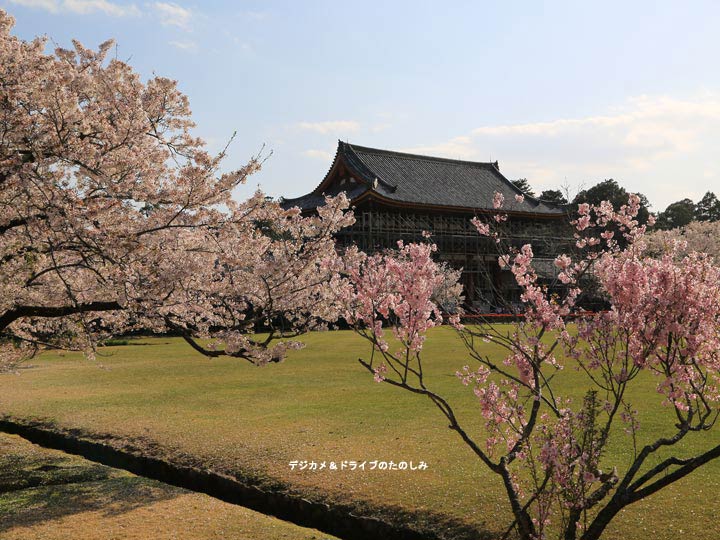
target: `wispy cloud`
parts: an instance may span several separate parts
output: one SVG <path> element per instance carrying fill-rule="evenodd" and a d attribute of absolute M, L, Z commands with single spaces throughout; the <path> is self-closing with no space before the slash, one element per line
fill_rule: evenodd
<path fill-rule="evenodd" d="M 685 122 L 701 118 L 720 119 L 720 102 L 716 97 L 708 95 L 698 100 L 678 100 L 666 96 L 656 97 L 642 95 L 631 99 L 624 105 L 616 108 L 610 114 L 523 124 L 505 125 L 479 127 L 471 132 L 475 135 L 511 135 L 515 134 L 526 135 L 555 136 L 577 129 L 606 129 L 625 127 L 631 136 L 627 141 L 634 145 L 642 139 L 634 137 L 638 128 L 642 129 L 649 124 L 662 127 L 665 133 L 678 120 Z"/>
<path fill-rule="evenodd" d="M 185 30 L 189 30 L 193 15 L 191 10 L 173 2 L 154 2 L 151 6 L 163 26 L 176 26 Z"/>
<path fill-rule="evenodd" d="M 11 4 L 13 4 L 25 7 L 41 9 L 54 13 L 58 12 L 60 8 L 60 3 L 56 0 L 9 0 Z"/>
<path fill-rule="evenodd" d="M 193 13 L 190 9 L 181 6 L 172 2 L 156 2 L 151 5 L 159 18 L 162 25 L 167 26 L 176 26 L 185 29 L 189 29 Z"/>
<path fill-rule="evenodd" d="M 187 51 L 197 51 L 197 45 L 194 41 L 188 40 L 172 40 L 168 42 L 171 46 L 179 49 Z"/>
<path fill-rule="evenodd" d="M 96 12 L 100 12 L 107 15 L 119 17 L 131 15 L 134 16 L 140 15 L 140 11 L 134 4 L 126 5 L 122 5 L 105 0 L 64 0 L 63 7 L 70 11 L 80 14 L 88 14 Z"/>
<path fill-rule="evenodd" d="M 479 159 L 478 152 L 474 145 L 471 137 L 467 136 L 459 136 L 437 144 L 416 146 L 402 149 L 405 152 L 418 154 L 469 160 Z"/>
<path fill-rule="evenodd" d="M 8 0 L 13 4 L 31 8 L 41 9 L 53 13 L 66 12 L 84 15 L 88 14 L 99 13 L 115 17 L 134 16 L 139 16 L 141 13 L 139 8 L 134 4 L 121 4 L 107 0 Z"/>
<path fill-rule="evenodd" d="M 720 94 L 705 93 L 689 98 L 645 95 L 634 97 L 597 115 L 553 119 L 538 122 L 482 126 L 447 140 L 406 149 L 413 152 L 480 161 L 500 160 L 501 169 L 510 177 L 527 177 L 537 189 L 556 188 L 566 182 L 572 185 L 591 184 L 605 178 L 615 178 L 630 189 L 644 192 L 650 196 L 654 193 L 667 193 L 666 198 L 655 201 L 659 209 L 664 208 L 676 193 L 698 198 L 706 191 L 720 184 L 720 154 L 716 151 L 720 143 Z"/>
<path fill-rule="evenodd" d="M 360 129 L 360 125 L 357 121 L 341 120 L 334 121 L 310 122 L 301 122 L 295 125 L 296 127 L 302 130 L 323 134 L 334 133 L 343 133 L 356 132 Z"/>

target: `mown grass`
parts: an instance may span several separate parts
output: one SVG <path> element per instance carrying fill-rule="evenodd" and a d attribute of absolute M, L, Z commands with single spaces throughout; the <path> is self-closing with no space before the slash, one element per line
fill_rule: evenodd
<path fill-rule="evenodd" d="M 189 538 L 204 540 L 227 538 L 243 540 L 265 539 L 274 540 L 333 540 L 329 535 L 303 528 L 206 496 L 143 478 L 57 451 L 40 448 L 14 435 L 0 434 L 0 537 L 6 540 L 129 539 L 164 539 Z"/>
<path fill-rule="evenodd" d="M 100 363 L 91 363 L 74 354 L 44 354 L 18 375 L 1 375 L 0 414 L 51 419 L 62 426 L 153 440 L 167 448 L 196 456 L 208 467 L 249 472 L 270 481 L 279 480 L 301 494 L 343 502 L 353 501 L 447 514 L 491 532 L 503 531 L 510 519 L 502 487 L 450 430 L 429 401 L 374 381 L 355 360 L 369 353 L 367 344 L 350 332 L 340 331 L 305 336 L 307 347 L 281 364 L 258 368 L 234 359 L 205 359 L 176 338 L 139 339 L 121 347 L 108 347 Z M 719 537 L 712 501 L 720 486 L 720 464 L 713 463 L 660 493 L 625 510 L 608 532 L 605 538 L 642 539 L 652 536 L 659 540 L 684 536 L 709 540 Z M 471 391 L 461 385 L 453 373 L 469 360 L 462 344 L 449 328 L 438 328 L 429 337 L 425 352 L 426 376 L 430 386 L 450 400 L 469 429 L 482 440 L 482 423 Z M 337 461 L 403 460 L 429 463 L 427 471 L 290 471 L 291 460 Z M 672 432 L 672 415 L 660 406 L 653 379 L 646 378 L 632 397 L 648 437 Z M 579 400 L 587 389 L 582 374 L 568 366 L 557 378 L 566 393 Z M 605 467 L 623 470 L 630 458 L 624 436 L 619 434 L 605 458 Z M 689 439 L 683 449 L 688 452 L 720 443 L 717 432 Z M 499 356 L 500 351 L 488 346 L 487 354 Z"/>

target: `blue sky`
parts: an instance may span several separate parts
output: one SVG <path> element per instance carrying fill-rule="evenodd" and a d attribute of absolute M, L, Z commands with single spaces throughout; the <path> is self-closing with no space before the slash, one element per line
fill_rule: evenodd
<path fill-rule="evenodd" d="M 146 78 L 156 74 L 174 78 L 190 99 L 199 134 L 217 151 L 237 130 L 227 167 L 239 166 L 264 145 L 273 152 L 263 168 L 237 196 L 244 196 L 259 186 L 271 195 L 298 196 L 313 189 L 330 166 L 338 138 L 362 145 L 479 161 L 497 160 L 508 178 L 526 177 L 537 191 L 568 186 L 571 192 L 612 177 L 630 190 L 646 193 L 657 211 L 685 196 L 698 200 L 706 190 L 720 191 L 720 2 L 425 2 L 251 1 L 159 2 L 108 0 L 0 0 L 0 6 L 16 17 L 15 34 L 27 39 L 44 33 L 61 46 L 68 46 L 72 37 L 93 48 L 109 37 L 116 38 L 119 58 L 126 59 Z"/>

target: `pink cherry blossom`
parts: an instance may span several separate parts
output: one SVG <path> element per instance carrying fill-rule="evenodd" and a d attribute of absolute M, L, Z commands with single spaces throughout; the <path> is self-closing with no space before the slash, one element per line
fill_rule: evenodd
<path fill-rule="evenodd" d="M 471 222 L 475 227 L 480 235 L 485 236 L 491 236 L 490 225 L 486 223 L 481 221 L 477 218 L 472 218 Z"/>
<path fill-rule="evenodd" d="M 297 209 L 285 210 L 259 192 L 242 203 L 232 197 L 233 190 L 261 167 L 264 158 L 259 154 L 237 170 L 221 172 L 226 152 L 211 156 L 202 140 L 192 135 L 193 122 L 187 97 L 177 90 L 177 82 L 157 76 L 144 83 L 130 65 L 111 56 L 112 41 L 104 42 L 96 52 L 74 41 L 72 49 L 45 54 L 46 39 L 24 41 L 10 34 L 15 21 L 0 9 L 0 132 L 0 363 L 14 363 L 46 346 L 84 349 L 91 357 L 96 342 L 106 336 L 137 329 L 179 333 L 196 349 L 210 356 L 229 354 L 261 364 L 282 359 L 287 350 L 299 346 L 283 337 L 319 327 L 340 315 L 328 288 L 342 283 L 338 272 L 342 266 L 331 235 L 353 221 L 344 195 L 329 199 L 316 216 L 303 217 Z M 203 348 L 201 338 L 225 342 L 225 347 Z M 269 330 L 270 339 L 254 337 L 259 329 Z"/>
<path fill-rule="evenodd" d="M 499 255 L 498 266 L 510 269 L 522 300 L 521 322 L 501 330 L 480 320 L 464 325 L 456 315 L 453 322 L 473 361 L 455 373 L 463 385 L 470 387 L 484 425 L 484 436 L 476 438 L 458 419 L 450 403 L 431 389 L 422 369 L 421 347 L 411 337 L 413 329 L 427 330 L 440 319 L 431 309 L 415 310 L 413 317 L 397 317 L 391 309 L 382 309 L 384 295 L 392 294 L 393 308 L 413 299 L 411 292 L 395 284 L 395 272 L 413 273 L 412 268 L 396 266 L 395 259 L 408 260 L 408 246 L 402 246 L 400 255 L 377 257 L 361 276 L 351 276 L 357 291 L 367 288 L 356 300 L 366 303 L 365 325 L 358 330 L 375 345 L 383 339 L 377 313 L 381 314 L 403 343 L 399 351 L 382 355 L 390 367 L 384 381 L 429 398 L 452 428 L 490 470 L 501 477 L 514 517 L 513 527 L 522 540 L 545 538 L 556 532 L 562 538 L 597 540 L 620 509 L 664 487 L 669 473 L 680 479 L 714 456 L 712 442 L 692 460 L 672 450 L 688 433 L 705 433 L 712 427 L 720 411 L 720 270 L 712 256 L 688 250 L 687 243 L 666 240 L 651 258 L 646 253 L 645 228 L 638 225 L 639 198 L 633 194 L 619 210 L 606 202 L 596 206 L 581 204 L 574 224 L 577 252 L 560 254 L 554 262 L 562 288 L 554 290 L 540 280 L 534 268 L 534 251 L 529 243 Z M 671 434 L 639 447 L 640 424 L 631 400 L 641 371 L 655 376 L 657 396 L 654 405 L 672 408 L 665 430 Z M 583 385 L 589 389 L 581 403 L 562 395 L 565 388 L 555 383 L 555 375 L 567 362 L 586 376 Z M 611 306 L 605 311 L 574 318 L 573 313 L 585 287 L 594 282 Z M 604 463 L 604 451 L 612 437 L 615 445 L 627 445 L 630 466 Z M 498 246 L 507 245 L 489 223 L 473 221 L 480 234 L 498 239 Z M 501 362 L 489 355 L 484 348 L 490 342 L 506 352 Z M 431 297 L 431 281 L 418 280 L 424 303 Z M 415 268 L 429 268 L 427 257 L 415 260 Z M 495 195 L 494 208 L 499 210 L 503 199 Z M 654 456 L 660 448 L 671 458 Z M 611 429 L 618 418 L 624 429 Z M 361 362 L 377 376 L 371 362 Z M 365 283 L 372 276 L 372 288 Z"/>

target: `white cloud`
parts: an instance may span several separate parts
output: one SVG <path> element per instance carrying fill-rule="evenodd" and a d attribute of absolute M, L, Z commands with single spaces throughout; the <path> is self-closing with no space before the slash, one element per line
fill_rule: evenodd
<path fill-rule="evenodd" d="M 69 11 L 80 14 L 88 14 L 96 12 L 100 12 L 107 15 L 119 17 L 131 15 L 134 16 L 140 15 L 140 11 L 134 4 L 126 5 L 122 5 L 111 2 L 107 0 L 64 0 L 63 7 Z"/>
<path fill-rule="evenodd" d="M 614 178 L 629 190 L 644 192 L 660 211 L 671 202 L 683 197 L 698 198 L 709 189 L 718 192 L 720 181 L 720 94 L 705 93 L 691 98 L 645 95 L 632 98 L 599 114 L 529 123 L 482 126 L 449 140 L 407 149 L 413 152 L 438 155 L 452 158 L 488 161 L 499 159 L 502 171 L 510 178 L 527 177 L 536 190 L 555 189 L 566 183 L 576 189 L 584 183 L 586 188 L 605 178 Z"/>
<path fill-rule="evenodd" d="M 339 121 L 307 122 L 301 122 L 296 125 L 299 129 L 324 134 L 342 132 L 342 133 L 355 132 L 360 129 L 360 124 L 355 121 L 337 120 Z"/>
<path fill-rule="evenodd" d="M 175 47 L 182 50 L 189 51 L 197 51 L 197 44 L 193 41 L 189 40 L 185 40 L 181 41 L 172 40 L 167 43 Z"/>
<path fill-rule="evenodd" d="M 311 149 L 303 152 L 302 153 L 304 156 L 315 159 L 320 159 L 326 161 L 332 161 L 334 154 L 330 152 L 323 151 L 321 150 Z"/>
<path fill-rule="evenodd" d="M 59 11 L 59 2 L 56 0 L 9 0 L 11 4 L 19 5 L 26 7 L 42 9 L 50 12 L 55 13 Z"/>
<path fill-rule="evenodd" d="M 645 149 L 651 153 L 670 151 L 688 151 L 694 143 L 699 129 L 709 121 L 714 122 L 720 121 L 720 100 L 709 96 L 700 101 L 679 100 L 666 97 L 641 96 L 629 100 L 625 106 L 618 108 L 614 114 L 524 124 L 489 126 L 480 127 L 472 131 L 473 137 L 531 137 L 554 138 L 581 135 L 610 136 L 619 145 L 625 148 Z"/>
<path fill-rule="evenodd" d="M 161 24 L 165 26 L 176 26 L 185 29 L 189 28 L 192 12 L 190 10 L 172 2 L 156 2 L 152 5 L 160 19 Z"/>
<path fill-rule="evenodd" d="M 431 145 L 418 146 L 402 149 L 401 151 L 410 153 L 451 158 L 452 159 L 475 160 L 483 160 L 478 156 L 478 152 L 473 143 L 472 138 L 467 136 L 458 136 L 445 142 Z"/>
<path fill-rule="evenodd" d="M 135 4 L 120 4 L 106 0 L 10 0 L 11 3 L 27 7 L 42 9 L 52 13 L 67 12 L 85 15 L 99 12 L 107 15 L 116 17 L 131 16 L 138 16 L 141 12 Z"/>

